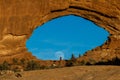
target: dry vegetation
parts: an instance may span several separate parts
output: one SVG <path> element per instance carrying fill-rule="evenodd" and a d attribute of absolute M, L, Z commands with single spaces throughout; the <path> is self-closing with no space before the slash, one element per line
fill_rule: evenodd
<path fill-rule="evenodd" d="M 10 63 L 6 61 L 5 61 L 1 64 L 0 65 L 0 80 L 120 80 L 120 59 L 116 57 L 111 60 L 105 61 L 101 61 L 93 64 L 94 61 L 91 58 L 89 62 L 83 61 L 80 62 L 76 60 L 78 59 L 74 57 L 74 56 L 73 54 L 70 60 L 66 60 L 52 61 L 51 62 L 49 66 L 45 64 L 46 65 L 41 65 L 41 62 L 32 60 L 29 60 L 13 58 L 11 62 L 13 63 Z M 47 62 L 49 63 L 49 61 L 46 61 Z M 45 61 L 43 62 L 44 64 L 45 62 Z"/>

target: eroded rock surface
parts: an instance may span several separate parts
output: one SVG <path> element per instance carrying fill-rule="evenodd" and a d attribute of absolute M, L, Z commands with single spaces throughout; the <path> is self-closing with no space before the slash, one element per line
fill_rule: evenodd
<path fill-rule="evenodd" d="M 120 1 L 118 0 L 0 0 L 0 55 L 3 56 L 19 54 L 25 55 L 23 54 L 26 53 L 27 50 L 25 45 L 26 41 L 31 35 L 33 30 L 37 27 L 52 19 L 60 16 L 72 14 L 83 17 L 92 21 L 96 24 L 102 27 L 108 31 L 110 32 L 109 40 L 102 46 L 95 49 L 91 51 L 87 52 L 86 56 L 97 57 L 97 59 L 106 58 L 110 59 L 111 58 L 116 56 L 120 57 Z"/>

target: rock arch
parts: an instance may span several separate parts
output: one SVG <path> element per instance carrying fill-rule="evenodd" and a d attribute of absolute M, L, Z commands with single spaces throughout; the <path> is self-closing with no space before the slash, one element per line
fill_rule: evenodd
<path fill-rule="evenodd" d="M 100 60 L 104 58 L 107 59 L 109 59 L 116 56 L 120 57 L 120 13 L 119 0 L 96 0 L 98 1 L 92 0 L 0 0 L 0 54 L 1 56 L 12 55 L 14 56 L 16 54 L 17 56 L 17 54 L 25 56 L 24 52 L 25 53 L 28 53 L 26 48 L 25 45 L 26 41 L 30 36 L 31 35 L 33 30 L 38 26 L 43 24 L 48 21 L 54 18 L 66 15 L 73 14 L 87 19 L 92 21 L 96 24 L 102 27 L 108 31 L 110 32 L 109 40 L 103 45 L 91 51 L 89 51 L 85 54 L 88 56 L 90 56 L 94 58 L 97 57 L 98 60 Z"/>

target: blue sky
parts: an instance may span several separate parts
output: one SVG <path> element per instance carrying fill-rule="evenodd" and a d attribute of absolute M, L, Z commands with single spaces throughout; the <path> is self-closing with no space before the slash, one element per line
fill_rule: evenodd
<path fill-rule="evenodd" d="M 81 17 L 76 16 L 72 15 L 67 15 L 69 16 L 65 16 L 54 19 L 50 21 L 49 21 L 43 25 L 40 26 L 34 30 L 31 36 L 27 41 L 26 43 L 26 47 L 27 47 L 29 52 L 33 52 L 31 53 L 37 57 L 37 58 L 45 60 L 58 60 L 60 56 L 61 57 L 64 59 L 69 59 L 71 56 L 73 52 L 76 57 L 80 54 L 84 54 L 87 51 L 92 49 L 103 44 L 107 39 L 109 35 L 109 33 L 107 31 L 100 27 L 96 25 L 92 22 Z"/>

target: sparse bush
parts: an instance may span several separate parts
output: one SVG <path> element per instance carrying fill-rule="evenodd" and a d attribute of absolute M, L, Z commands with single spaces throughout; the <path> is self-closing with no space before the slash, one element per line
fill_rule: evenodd
<path fill-rule="evenodd" d="M 73 61 L 69 60 L 66 60 L 66 65 L 65 66 L 69 67 L 73 66 Z"/>
<path fill-rule="evenodd" d="M 80 65 L 85 65 L 86 63 L 83 59 L 80 63 Z"/>
<path fill-rule="evenodd" d="M 26 70 L 33 70 L 40 69 L 40 64 L 32 60 L 27 62 Z"/>
<path fill-rule="evenodd" d="M 95 64 L 97 62 L 92 58 L 90 58 L 88 63 L 91 64 Z"/>
<path fill-rule="evenodd" d="M 0 65 L 0 70 L 9 70 L 10 68 L 10 66 L 7 61 L 5 61 L 1 64 Z"/>
<path fill-rule="evenodd" d="M 94 64 L 97 65 L 119 65 L 120 67 L 120 58 L 116 57 L 111 60 L 105 61 L 100 61 Z"/>
<path fill-rule="evenodd" d="M 23 57 L 20 61 L 20 64 L 24 65 L 25 63 L 25 59 Z"/>
<path fill-rule="evenodd" d="M 80 53 L 78 58 L 82 57 L 81 56 L 81 55 Z"/>
<path fill-rule="evenodd" d="M 70 60 L 66 60 L 66 66 L 68 67 L 76 65 L 77 61 L 77 60 L 74 55 L 73 53 Z"/>
<path fill-rule="evenodd" d="M 47 67 L 43 65 L 39 67 L 41 68 L 39 69 L 47 69 Z"/>
<path fill-rule="evenodd" d="M 86 62 L 85 66 L 86 65 L 93 65 L 89 62 Z"/>
<path fill-rule="evenodd" d="M 12 62 L 13 60 L 13 64 L 18 64 L 18 59 L 17 58 L 13 58 Z"/>

